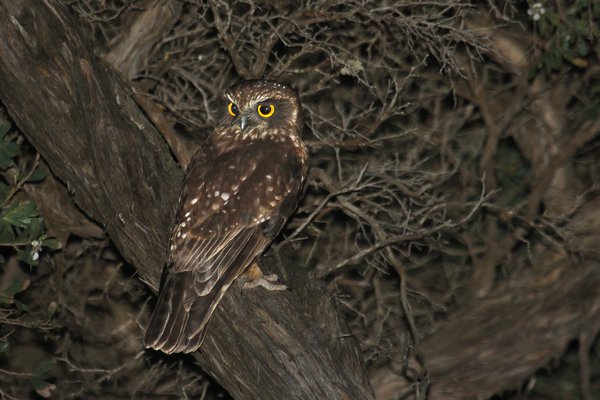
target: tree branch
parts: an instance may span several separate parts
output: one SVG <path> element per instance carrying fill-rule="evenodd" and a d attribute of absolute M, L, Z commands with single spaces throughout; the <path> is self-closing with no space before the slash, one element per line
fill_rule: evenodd
<path fill-rule="evenodd" d="M 104 226 L 124 258 L 136 267 L 141 278 L 156 290 L 162 269 L 167 232 L 182 174 L 171 158 L 165 142 L 137 107 L 129 91 L 117 75 L 96 59 L 75 28 L 75 24 L 65 7 L 57 1 L 0 0 L 0 97 L 17 125 L 46 161 L 55 175 L 65 182 L 78 205 L 94 219 Z M 260 290 L 242 291 L 236 286 L 228 292 L 209 325 L 209 331 L 201 353 L 196 355 L 199 364 L 236 398 L 280 399 L 284 392 L 287 398 L 308 399 L 370 399 L 372 395 L 356 346 L 329 302 L 320 302 L 318 313 L 325 317 L 317 324 L 306 318 L 300 297 L 291 292 L 273 294 Z"/>

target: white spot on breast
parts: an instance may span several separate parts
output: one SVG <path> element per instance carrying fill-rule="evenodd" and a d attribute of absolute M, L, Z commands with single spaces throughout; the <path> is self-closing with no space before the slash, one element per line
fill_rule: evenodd
<path fill-rule="evenodd" d="M 220 195 L 220 190 L 219 192 L 218 190 L 214 192 L 214 196 L 216 197 Z"/>
<path fill-rule="evenodd" d="M 186 212 L 188 213 L 184 213 L 186 214 L 183 216 L 188 217 L 191 215 L 191 212 Z"/>
<path fill-rule="evenodd" d="M 180 236 L 181 238 L 181 233 L 182 232 L 178 231 L 176 236 L 179 238 Z"/>
<path fill-rule="evenodd" d="M 187 233 L 185 233 L 181 236 L 183 240 L 184 239 L 187 237 Z"/>
<path fill-rule="evenodd" d="M 176 249 L 176 247 L 173 243 L 170 247 L 171 252 L 172 251 Z"/>
<path fill-rule="evenodd" d="M 198 198 L 195 198 L 191 200 L 190 204 L 194 205 L 198 202 Z"/>
<path fill-rule="evenodd" d="M 213 211 L 214 210 L 218 210 L 220 208 L 220 204 L 218 203 L 213 203 L 211 207 Z"/>
<path fill-rule="evenodd" d="M 186 223 L 184 222 L 183 222 L 180 224 L 181 228 L 185 228 L 186 227 Z"/>
<path fill-rule="evenodd" d="M 227 201 L 228 200 L 230 196 L 229 193 L 222 192 L 224 193 L 221 194 L 221 198 L 225 201 Z"/>
<path fill-rule="evenodd" d="M 191 217 L 189 217 L 185 220 L 188 222 L 192 221 L 191 220 Z"/>
<path fill-rule="evenodd" d="M 235 165 L 229 165 L 228 168 L 230 170 L 234 170 L 235 169 Z"/>
<path fill-rule="evenodd" d="M 238 188 L 239 190 L 239 185 L 237 184 L 233 185 L 232 184 L 231 189 L 235 192 L 237 192 Z"/>
<path fill-rule="evenodd" d="M 273 186 L 268 186 L 267 189 L 267 191 L 272 192 L 274 190 Z"/>
<path fill-rule="evenodd" d="M 277 203 L 276 201 L 272 201 L 268 203 L 273 207 L 274 207 L 278 204 Z"/>
<path fill-rule="evenodd" d="M 273 179 L 272 178 L 272 175 L 268 174 L 267 176 L 266 174 L 266 178 L 269 180 Z"/>

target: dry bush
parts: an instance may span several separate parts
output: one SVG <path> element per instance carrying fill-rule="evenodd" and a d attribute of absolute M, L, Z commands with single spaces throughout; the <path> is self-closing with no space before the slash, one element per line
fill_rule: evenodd
<path fill-rule="evenodd" d="M 550 33 L 542 33 L 527 15 L 528 5 L 521 2 L 319 1 L 298 2 L 264 1 L 220 2 L 183 1 L 173 28 L 158 41 L 132 80 L 165 109 L 178 130 L 189 140 L 199 142 L 216 122 L 223 89 L 239 80 L 264 77 L 285 82 L 298 90 L 304 104 L 305 138 L 311 150 L 310 176 L 300 209 L 266 257 L 301 268 L 309 279 L 324 279 L 361 344 L 376 393 L 382 398 L 421 398 L 431 382 L 423 361 L 419 340 L 438 331 L 445 320 L 521 277 L 522 271 L 541 271 L 543 277 L 564 259 L 575 265 L 596 259 L 595 218 L 598 179 L 597 64 L 597 30 L 584 35 L 590 49 L 580 60 L 564 58 L 557 68 L 546 68 Z M 144 377 L 112 389 L 114 398 L 137 394 L 146 396 L 155 389 L 156 376 L 176 375 L 161 395 L 179 396 L 174 387 L 186 381 L 195 396 L 203 390 L 202 377 L 195 381 L 189 364 L 176 371 L 176 363 L 143 371 L 141 347 L 133 342 L 113 357 L 134 357 L 130 363 L 102 364 L 102 356 L 90 354 L 97 339 L 115 347 L 132 340 L 120 335 L 99 337 L 61 318 L 52 322 L 86 343 L 86 352 L 71 351 L 83 358 L 77 363 L 67 363 L 67 352 L 61 353 L 65 376 L 75 373 L 96 388 L 84 394 L 105 394 L 110 381 L 131 366 Z M 81 0 L 68 2 L 102 54 L 110 51 L 123 27 L 141 13 L 151 1 Z M 114 260 L 105 267 L 113 277 L 90 279 L 99 286 L 81 288 L 106 300 L 117 289 L 119 301 L 110 311 L 133 315 L 146 296 L 137 285 L 123 278 Z M 86 375 L 83 353 L 97 360 L 93 368 L 107 370 Z M 560 17 L 570 5 L 559 0 L 547 6 Z M 569 331 L 559 340 L 573 340 L 579 334 Z M 71 314 L 75 321 L 85 317 L 81 310 Z M 479 396 L 488 396 L 498 389 L 483 389 Z M 78 307 L 93 307 L 93 295 L 87 302 Z M 591 7 L 588 20 L 599 19 Z M 598 327 L 589 328 L 592 342 Z M 517 388 L 514 382 L 500 390 Z M 544 365 L 532 366 L 529 375 Z"/>

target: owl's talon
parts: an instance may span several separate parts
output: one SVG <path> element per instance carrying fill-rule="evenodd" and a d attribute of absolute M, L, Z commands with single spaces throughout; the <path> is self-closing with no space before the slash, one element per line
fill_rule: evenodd
<path fill-rule="evenodd" d="M 269 282 L 275 282 L 279 279 L 277 274 L 272 274 L 268 275 L 263 275 L 264 280 L 268 281 Z"/>
<path fill-rule="evenodd" d="M 283 284 L 278 284 L 266 279 L 266 277 L 246 282 L 243 286 L 243 289 L 249 289 L 261 286 L 270 291 L 274 291 L 287 290 L 287 286 Z M 276 274 L 274 281 L 278 281 L 278 278 Z M 268 275 L 271 276 L 273 275 Z"/>
<path fill-rule="evenodd" d="M 259 266 L 255 263 L 250 266 L 246 272 L 244 277 L 246 281 L 243 286 L 243 289 L 248 289 L 257 287 L 261 286 L 268 290 L 273 291 L 286 290 L 287 286 L 282 284 L 276 283 L 279 279 L 276 274 L 264 275 Z"/>

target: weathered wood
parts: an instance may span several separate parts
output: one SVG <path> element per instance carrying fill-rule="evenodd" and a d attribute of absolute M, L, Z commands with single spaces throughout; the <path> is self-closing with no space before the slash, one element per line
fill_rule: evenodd
<path fill-rule="evenodd" d="M 127 25 L 121 31 L 109 44 L 103 57 L 105 61 L 119 72 L 125 80 L 130 81 L 144 71 L 155 47 L 169 32 L 180 16 L 182 3 L 177 0 L 153 0 L 136 17 L 129 20 Z M 139 107 L 143 109 L 145 113 L 166 141 L 180 164 L 185 167 L 189 162 L 194 152 L 194 146 L 191 146 L 176 133 L 163 108 L 146 94 L 156 86 L 156 80 L 145 80 L 140 84 L 131 82 L 135 100 Z M 167 68 L 171 65 L 167 60 L 162 68 Z"/>
<path fill-rule="evenodd" d="M 140 275 L 154 287 L 158 285 L 164 251 L 165 236 L 179 183 L 182 175 L 170 158 L 167 146 L 131 99 L 130 94 L 119 78 L 104 65 L 94 60 L 89 47 L 73 28 L 72 16 L 57 2 L 5 1 L 0 12 L 2 28 L 0 47 L 0 95 L 12 118 L 49 165 L 56 176 L 66 183 L 76 202 L 86 213 L 106 227 L 111 238 L 127 260 L 140 268 Z"/>
<path fill-rule="evenodd" d="M 130 22 L 109 44 L 110 51 L 105 56 L 108 63 L 121 73 L 124 79 L 131 80 L 145 68 L 153 48 L 178 19 L 182 5 L 181 1 L 167 0 L 155 0 L 149 2 L 144 11 L 139 14 L 136 19 Z"/>
<path fill-rule="evenodd" d="M 525 273 L 503 286 L 496 289 L 493 293 L 452 315 L 448 323 L 442 324 L 437 332 L 421 341 L 420 345 L 431 380 L 431 386 L 429 394 L 431 399 L 460 399 L 491 396 L 508 388 L 518 389 L 524 381 L 553 359 L 560 358 L 570 341 L 583 334 L 590 334 L 593 338 L 600 327 L 600 298 L 596 295 L 600 284 L 600 272 L 595 262 L 574 262 L 567 257 L 552 261 L 548 256 L 546 267 Z"/>
<path fill-rule="evenodd" d="M 167 230 L 181 178 L 181 172 L 171 158 L 166 144 L 138 108 L 120 78 L 93 56 L 89 44 L 82 40 L 68 11 L 61 3 L 49 0 L 0 0 L 0 97 L 17 125 L 46 161 L 55 175 L 65 182 L 80 208 L 105 227 L 123 257 L 136 267 L 141 278 L 156 291 L 162 267 Z M 334 321 L 334 329 L 316 325 L 306 317 L 299 297 L 291 292 L 273 293 L 262 290 L 241 291 L 237 285 L 225 297 L 210 324 L 205 344 L 197 358 L 201 366 L 235 397 L 242 399 L 279 399 L 283 397 L 302 399 L 365 399 L 373 398 L 356 351 L 344 355 L 353 359 L 349 373 L 339 353 L 333 349 L 339 340 L 349 342 L 338 329 L 341 325 Z"/>

